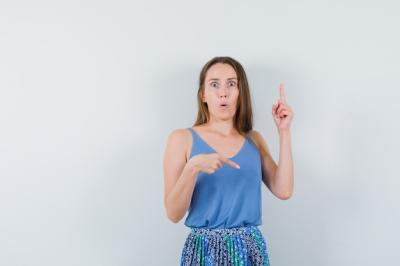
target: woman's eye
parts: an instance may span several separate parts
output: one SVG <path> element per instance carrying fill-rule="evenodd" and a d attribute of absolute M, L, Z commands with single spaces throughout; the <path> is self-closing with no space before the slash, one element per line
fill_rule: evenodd
<path fill-rule="evenodd" d="M 218 85 L 216 84 L 218 83 L 214 82 L 210 84 L 212 85 L 210 86 L 215 87 L 214 85 Z"/>
<path fill-rule="evenodd" d="M 236 82 L 230 82 L 231 87 L 232 86 L 235 86 L 236 84 Z"/>

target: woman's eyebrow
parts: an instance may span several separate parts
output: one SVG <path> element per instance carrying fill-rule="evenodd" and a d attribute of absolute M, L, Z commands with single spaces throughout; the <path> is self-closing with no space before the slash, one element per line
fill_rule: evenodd
<path fill-rule="evenodd" d="M 217 80 L 221 80 L 217 78 L 212 78 L 207 81 Z M 238 79 L 234 77 L 233 77 L 231 78 L 226 79 L 229 80 Z"/>

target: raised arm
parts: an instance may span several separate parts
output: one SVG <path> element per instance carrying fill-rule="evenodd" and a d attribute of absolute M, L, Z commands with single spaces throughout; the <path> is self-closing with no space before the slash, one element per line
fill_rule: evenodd
<path fill-rule="evenodd" d="M 275 196 L 280 199 L 285 200 L 289 199 L 293 192 L 293 175 L 291 171 L 292 169 L 292 162 L 291 158 L 286 158 L 290 156 L 288 149 L 290 149 L 290 143 L 285 143 L 288 136 L 281 136 L 280 147 L 280 155 L 278 165 L 274 160 L 272 156 L 268 146 L 262 135 L 257 130 L 253 130 L 250 132 L 250 136 L 254 142 L 260 152 L 261 161 L 262 165 L 262 181 L 271 192 Z"/>

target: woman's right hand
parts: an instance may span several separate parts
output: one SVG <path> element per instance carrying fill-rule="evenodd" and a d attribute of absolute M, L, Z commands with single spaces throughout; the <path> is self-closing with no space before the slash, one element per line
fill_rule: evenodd
<path fill-rule="evenodd" d="M 211 153 L 209 154 L 201 154 L 194 156 L 190 159 L 190 161 L 193 167 L 198 171 L 200 171 L 205 172 L 210 174 L 215 172 L 217 170 L 222 167 L 223 163 L 225 163 L 232 167 L 237 168 L 235 169 L 240 169 L 240 166 L 236 163 L 225 157 L 217 153 Z"/>

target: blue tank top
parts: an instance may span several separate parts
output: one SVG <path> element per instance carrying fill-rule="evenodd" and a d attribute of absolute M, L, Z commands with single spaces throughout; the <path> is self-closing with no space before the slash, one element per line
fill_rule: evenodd
<path fill-rule="evenodd" d="M 240 170 L 223 163 L 223 166 L 211 174 L 202 171 L 198 173 L 197 178 L 187 216 L 184 223 L 187 227 L 204 228 L 228 228 L 261 224 L 261 183 L 262 179 L 261 160 L 260 154 L 257 148 L 250 138 L 246 136 L 245 142 L 238 153 L 229 159 L 240 165 Z M 213 148 L 206 143 L 197 133 L 193 128 L 188 128 L 192 133 L 193 141 L 190 158 L 201 153 L 207 154 L 216 152 Z"/>

